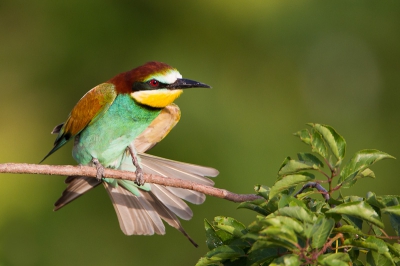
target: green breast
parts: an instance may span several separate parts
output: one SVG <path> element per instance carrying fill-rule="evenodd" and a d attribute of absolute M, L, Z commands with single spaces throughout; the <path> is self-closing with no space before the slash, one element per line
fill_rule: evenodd
<path fill-rule="evenodd" d="M 123 154 L 127 147 L 141 132 L 147 128 L 150 124 L 160 113 L 161 109 L 150 108 L 136 103 L 129 95 L 118 95 L 111 106 L 104 115 L 95 122 L 86 127 L 76 138 L 73 150 L 73 156 L 78 163 L 82 165 L 90 164 L 92 158 L 97 158 L 103 166 L 115 168 L 119 166 Z"/>

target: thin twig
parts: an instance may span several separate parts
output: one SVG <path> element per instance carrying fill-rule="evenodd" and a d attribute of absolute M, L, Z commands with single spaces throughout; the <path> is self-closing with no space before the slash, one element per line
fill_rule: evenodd
<path fill-rule="evenodd" d="M 53 165 L 23 164 L 22 163 L 7 163 L 3 164 L 0 164 L 0 173 L 25 174 L 61 175 L 62 176 L 83 176 L 95 178 L 97 173 L 96 168 L 87 166 Z M 239 202 L 250 201 L 263 198 L 254 194 L 237 194 L 226 190 L 200 184 L 175 178 L 168 178 L 150 174 L 143 174 L 144 182 L 167 186 L 187 189 L 200 192 L 210 196 L 213 196 L 235 202 Z M 134 172 L 123 171 L 110 169 L 105 169 L 103 176 L 108 178 L 121 179 L 133 181 L 137 180 Z"/>
<path fill-rule="evenodd" d="M 316 182 L 310 182 L 308 183 L 307 183 L 294 195 L 295 197 L 304 191 L 305 189 L 310 188 L 316 188 L 319 193 L 322 194 L 322 195 L 327 202 L 330 198 L 330 197 L 327 190 L 318 183 Z"/>
<path fill-rule="evenodd" d="M 344 237 L 342 233 L 338 233 L 337 235 L 332 238 L 326 243 L 325 244 L 321 250 L 316 254 L 316 258 L 317 258 L 321 255 L 325 253 L 327 249 L 331 247 L 333 243 L 334 242 L 340 238 Z"/>

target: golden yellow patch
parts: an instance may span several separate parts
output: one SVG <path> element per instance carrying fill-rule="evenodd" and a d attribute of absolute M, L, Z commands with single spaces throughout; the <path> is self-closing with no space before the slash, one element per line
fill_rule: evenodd
<path fill-rule="evenodd" d="M 179 97 L 183 91 L 181 90 L 172 90 L 162 89 L 160 90 L 138 91 L 131 93 L 131 97 L 138 102 L 145 105 L 158 108 L 162 108 L 172 103 L 175 99 Z"/>

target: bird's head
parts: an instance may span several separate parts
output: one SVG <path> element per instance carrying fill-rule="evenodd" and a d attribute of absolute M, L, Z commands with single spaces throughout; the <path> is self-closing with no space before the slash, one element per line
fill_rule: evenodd
<path fill-rule="evenodd" d="M 116 86 L 117 93 L 124 94 L 129 94 L 136 101 L 141 104 L 157 108 L 162 108 L 172 103 L 183 91 L 183 89 L 199 87 L 204 88 L 212 88 L 209 86 L 199 82 L 187 79 L 183 79 L 181 74 L 174 68 L 164 63 L 158 62 L 149 62 L 145 64 L 129 71 L 118 75 L 110 80 L 108 81 Z"/>

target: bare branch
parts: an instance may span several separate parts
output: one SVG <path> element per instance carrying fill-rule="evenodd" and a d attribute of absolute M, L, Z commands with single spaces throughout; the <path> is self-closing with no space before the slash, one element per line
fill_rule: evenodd
<path fill-rule="evenodd" d="M 25 174 L 61 175 L 64 176 L 83 176 L 96 178 L 97 170 L 93 167 L 86 166 L 54 165 L 42 165 L 34 164 L 12 163 L 6 163 L 4 164 L 0 164 L 0 173 Z M 262 198 L 262 197 L 252 194 L 237 194 L 226 190 L 199 184 L 192 182 L 174 178 L 167 178 L 150 174 L 143 174 L 144 182 L 157 184 L 167 186 L 187 189 L 200 192 L 210 196 L 213 196 L 235 202 L 240 202 L 249 201 Z M 134 172 L 115 170 L 106 168 L 104 172 L 104 177 L 134 181 L 136 180 L 136 176 Z"/>

